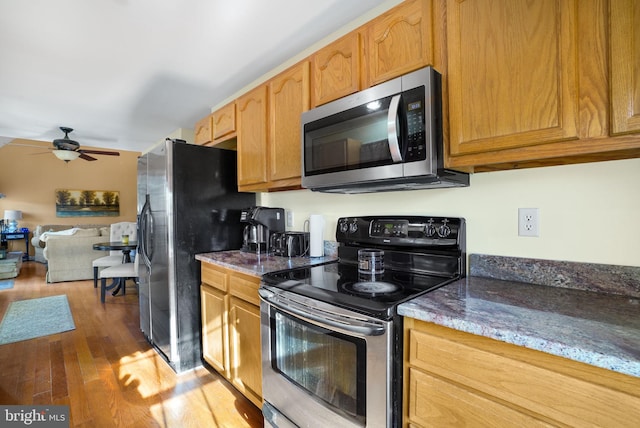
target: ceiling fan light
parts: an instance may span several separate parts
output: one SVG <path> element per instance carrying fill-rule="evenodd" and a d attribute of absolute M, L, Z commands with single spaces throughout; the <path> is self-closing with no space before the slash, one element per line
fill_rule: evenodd
<path fill-rule="evenodd" d="M 66 162 L 77 159 L 80 155 L 80 153 L 75 151 L 67 150 L 53 150 L 52 152 L 57 158 Z"/>

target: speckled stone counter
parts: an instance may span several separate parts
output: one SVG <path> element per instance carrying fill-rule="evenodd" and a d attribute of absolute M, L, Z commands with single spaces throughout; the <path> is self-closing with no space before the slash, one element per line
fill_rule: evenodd
<path fill-rule="evenodd" d="M 259 255 L 235 250 L 197 254 L 196 259 L 201 261 L 215 264 L 247 274 L 258 276 L 271 272 L 305 266 L 318 265 L 337 260 L 336 255 L 328 255 L 324 257 L 294 257 L 290 258 L 278 256 L 266 255 Z"/>
<path fill-rule="evenodd" d="M 598 276 L 600 283 L 595 286 L 594 276 L 589 272 L 591 268 L 604 269 L 602 265 L 582 266 L 575 265 L 573 270 L 564 265 L 560 275 L 565 279 L 559 283 L 572 283 L 573 288 L 535 284 L 503 279 L 497 271 L 502 270 L 519 279 L 523 276 L 515 273 L 519 268 L 505 270 L 505 266 L 521 266 L 533 281 L 545 282 L 531 272 L 538 270 L 548 278 L 558 278 L 547 262 L 528 259 L 523 264 L 512 258 L 506 261 L 494 256 L 485 258 L 470 256 L 471 274 L 482 274 L 490 277 L 471 276 L 400 305 L 398 309 L 399 314 L 466 332 L 541 351 L 604 368 L 640 377 L 640 299 L 634 292 L 640 282 L 640 267 L 612 267 L 608 274 Z M 578 289 L 579 277 L 585 275 L 586 289 Z M 619 294 L 603 293 L 610 288 L 607 283 Z M 615 275 L 615 271 L 621 272 L 622 277 Z M 490 266 L 486 266 L 487 259 L 491 261 Z M 588 291 L 595 289 L 601 292 Z"/>

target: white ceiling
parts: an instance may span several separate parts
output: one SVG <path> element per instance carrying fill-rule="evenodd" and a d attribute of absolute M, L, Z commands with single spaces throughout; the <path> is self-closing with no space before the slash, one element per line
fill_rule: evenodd
<path fill-rule="evenodd" d="M 63 136 L 58 127 L 67 126 L 76 129 L 71 135 L 81 146 L 143 151 L 179 128 L 191 128 L 215 106 L 278 66 L 375 7 L 386 8 L 386 0 L 57 0 L 0 0 L 0 147 L 15 138 L 49 141 Z"/>

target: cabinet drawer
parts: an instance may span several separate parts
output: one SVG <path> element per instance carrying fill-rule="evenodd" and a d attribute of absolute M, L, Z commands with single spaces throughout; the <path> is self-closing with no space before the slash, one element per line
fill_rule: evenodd
<path fill-rule="evenodd" d="M 229 290 L 231 295 L 237 297 L 253 304 L 259 306 L 260 302 L 258 294 L 258 290 L 260 283 L 260 278 L 233 272 L 229 274 Z"/>
<path fill-rule="evenodd" d="M 227 276 L 224 270 L 213 265 L 209 263 L 203 262 L 201 264 L 201 282 L 211 286 L 225 292 L 227 291 Z"/>
<path fill-rule="evenodd" d="M 551 425 L 478 394 L 416 369 L 410 369 L 409 374 L 410 391 L 409 402 L 409 416 L 410 420 L 423 426 L 437 426 L 446 427 L 463 426 L 487 426 L 504 427 L 509 426 L 532 427 L 547 427 Z"/>
<path fill-rule="evenodd" d="M 409 335 L 408 361 L 410 365 L 484 395 L 504 401 L 510 407 L 525 410 L 529 413 L 573 426 L 586 426 L 590 424 L 614 426 L 630 426 L 630 421 L 640 420 L 639 394 L 629 392 L 636 391 L 637 382 L 634 378 L 548 354 L 474 335 L 453 330 L 427 323 L 416 322 L 417 329 L 411 329 Z"/>

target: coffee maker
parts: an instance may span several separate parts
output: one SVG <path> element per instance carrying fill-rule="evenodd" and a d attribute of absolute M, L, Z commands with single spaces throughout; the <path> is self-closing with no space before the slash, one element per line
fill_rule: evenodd
<path fill-rule="evenodd" d="M 243 245 L 240 251 L 256 253 L 268 253 L 270 238 L 273 233 L 285 232 L 284 209 L 255 206 L 241 211 L 241 222 L 247 223 L 243 232 Z"/>

